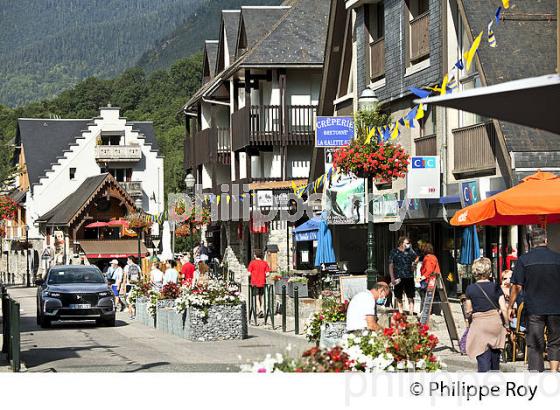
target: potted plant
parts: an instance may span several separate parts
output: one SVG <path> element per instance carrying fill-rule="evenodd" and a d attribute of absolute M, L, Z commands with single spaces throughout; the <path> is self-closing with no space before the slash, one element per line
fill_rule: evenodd
<path fill-rule="evenodd" d="M 152 224 L 152 221 L 150 216 L 143 213 L 132 213 L 126 216 L 126 220 L 128 223 L 130 228 L 139 229 L 150 228 Z"/>
<path fill-rule="evenodd" d="M 324 291 L 321 295 L 321 300 L 322 304 L 321 309 L 313 313 L 307 321 L 305 325 L 305 332 L 307 340 L 323 347 L 332 347 L 341 339 L 345 331 L 346 325 L 346 314 L 348 303 L 340 303 L 340 295 L 335 292 L 329 291 Z"/>
<path fill-rule="evenodd" d="M 301 276 L 293 276 L 288 279 L 288 293 L 289 297 L 294 298 L 294 290 L 296 286 L 298 289 L 298 298 L 308 297 L 308 278 Z"/>

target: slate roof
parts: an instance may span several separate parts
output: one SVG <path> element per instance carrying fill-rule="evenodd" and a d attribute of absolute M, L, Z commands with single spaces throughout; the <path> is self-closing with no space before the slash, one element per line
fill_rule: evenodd
<path fill-rule="evenodd" d="M 479 48 L 478 54 L 484 75 L 489 85 L 530 77 L 553 73 L 556 67 L 556 0 L 514 2 L 510 9 L 503 11 L 503 19 L 498 26 L 493 26 L 497 44 L 497 48 L 490 48 L 486 44 Z M 504 122 L 499 122 L 509 151 L 521 152 L 526 151 L 553 151 L 560 150 L 560 138 L 551 133 Z M 487 0 L 462 0 L 465 12 L 473 37 L 484 31 L 483 42 L 487 41 L 487 26 L 494 14 L 495 5 Z"/>
<path fill-rule="evenodd" d="M 218 40 L 207 40 L 205 43 L 205 51 L 206 57 L 207 55 L 210 77 L 212 78 L 214 77 L 216 68 L 216 64 L 218 48 Z"/>
<path fill-rule="evenodd" d="M 245 55 L 243 65 L 266 65 L 301 64 L 323 64 L 326 34 L 327 34 L 330 2 L 323 0 L 298 0 L 269 34 L 251 50 Z"/>
<path fill-rule="evenodd" d="M 38 218 L 39 221 L 57 225 L 67 225 L 82 207 L 95 192 L 105 181 L 109 176 L 108 172 L 85 179 L 78 189 L 64 199 L 58 204 L 45 214 Z"/>
<path fill-rule="evenodd" d="M 241 10 L 222 10 L 222 16 L 224 28 L 226 32 L 226 37 L 228 49 L 229 59 L 230 62 L 233 62 L 235 58 L 235 54 L 239 24 Z M 219 34 L 222 36 L 222 33 Z"/>
<path fill-rule="evenodd" d="M 70 148 L 93 121 L 93 119 L 54 119 L 20 118 L 18 122 L 16 145 L 22 145 L 25 153 L 25 159 L 30 185 L 37 184 L 46 171 L 50 170 L 53 163 L 57 162 L 59 156 L 64 155 L 64 151 Z M 148 121 L 126 123 L 132 126 L 133 130 L 143 134 L 146 142 L 152 145 L 152 150 L 158 149 L 153 123 Z"/>
<path fill-rule="evenodd" d="M 39 222 L 56 225 L 70 225 L 81 209 L 92 199 L 97 191 L 104 186 L 112 182 L 118 184 L 114 178 L 108 173 L 103 173 L 85 179 L 83 183 L 72 194 L 68 196 L 46 213 L 37 219 Z M 131 204 L 135 204 L 133 200 L 125 190 L 121 188 L 121 193 Z"/>
<path fill-rule="evenodd" d="M 291 7 L 285 6 L 241 6 L 241 21 L 239 25 L 239 33 L 237 36 L 237 44 L 239 41 L 240 32 L 243 23 L 247 40 L 247 49 L 251 48 L 273 28 Z"/>

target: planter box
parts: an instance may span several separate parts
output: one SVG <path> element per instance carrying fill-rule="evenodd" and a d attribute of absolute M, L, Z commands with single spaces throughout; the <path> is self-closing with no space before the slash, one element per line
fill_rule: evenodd
<path fill-rule="evenodd" d="M 154 318 L 150 316 L 147 310 L 148 302 L 146 298 L 138 298 L 136 302 L 136 320 L 141 323 L 147 326 L 151 327 L 155 327 L 155 322 Z"/>
<path fill-rule="evenodd" d="M 283 278 L 274 282 L 274 288 L 275 294 L 280 295 L 282 294 L 282 286 L 285 285 L 286 285 L 286 292 L 288 292 L 288 283 L 287 278 Z"/>
<path fill-rule="evenodd" d="M 294 298 L 294 287 L 297 286 L 298 288 L 298 297 L 300 298 L 304 298 L 308 297 L 308 287 L 307 283 L 297 283 L 289 282 L 288 285 L 288 296 L 292 298 Z"/>
<path fill-rule="evenodd" d="M 238 305 L 216 305 L 209 307 L 207 317 L 202 317 L 201 310 L 189 307 L 186 312 L 184 323 L 184 337 L 189 340 L 194 341 L 210 341 L 221 340 L 246 339 L 248 332 L 246 307 L 245 303 Z"/>
<path fill-rule="evenodd" d="M 319 346 L 322 348 L 329 348 L 335 346 L 342 338 L 345 332 L 346 328 L 346 322 L 327 322 L 322 325 L 321 326 L 320 341 Z"/>
<path fill-rule="evenodd" d="M 161 300 L 157 302 L 156 315 L 155 321 L 156 325 L 155 327 L 159 330 L 170 334 L 169 327 L 169 320 L 170 320 L 169 316 L 174 312 L 175 302 L 174 300 Z"/>

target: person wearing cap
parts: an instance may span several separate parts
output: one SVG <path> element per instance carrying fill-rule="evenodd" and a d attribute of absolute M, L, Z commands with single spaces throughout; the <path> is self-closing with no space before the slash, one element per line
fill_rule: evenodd
<path fill-rule="evenodd" d="M 126 306 L 120 297 L 120 289 L 123 284 L 123 279 L 124 277 L 122 268 L 120 267 L 117 259 L 113 259 L 110 263 L 110 268 L 108 269 L 107 276 L 108 281 L 110 281 L 112 290 L 115 297 L 115 308 L 120 304 L 122 312 Z"/>
<path fill-rule="evenodd" d="M 545 327 L 547 334 L 546 344 L 548 360 L 550 364 L 550 371 L 555 372 L 559 371 L 560 353 L 560 254 L 548 248 L 545 229 L 538 227 L 532 229 L 531 235 L 532 249 L 527 253 L 519 257 L 513 271 L 508 312 L 510 322 L 513 318 L 513 307 L 519 293 L 523 290 L 528 331 L 527 339 L 528 355 L 528 370 L 544 372 Z"/>

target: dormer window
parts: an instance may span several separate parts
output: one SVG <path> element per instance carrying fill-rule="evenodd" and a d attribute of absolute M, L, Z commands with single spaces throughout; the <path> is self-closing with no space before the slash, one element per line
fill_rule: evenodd
<path fill-rule="evenodd" d="M 124 132 L 120 132 L 102 131 L 101 134 L 100 141 L 100 145 L 121 145 L 121 140 L 125 139 L 124 138 Z"/>

